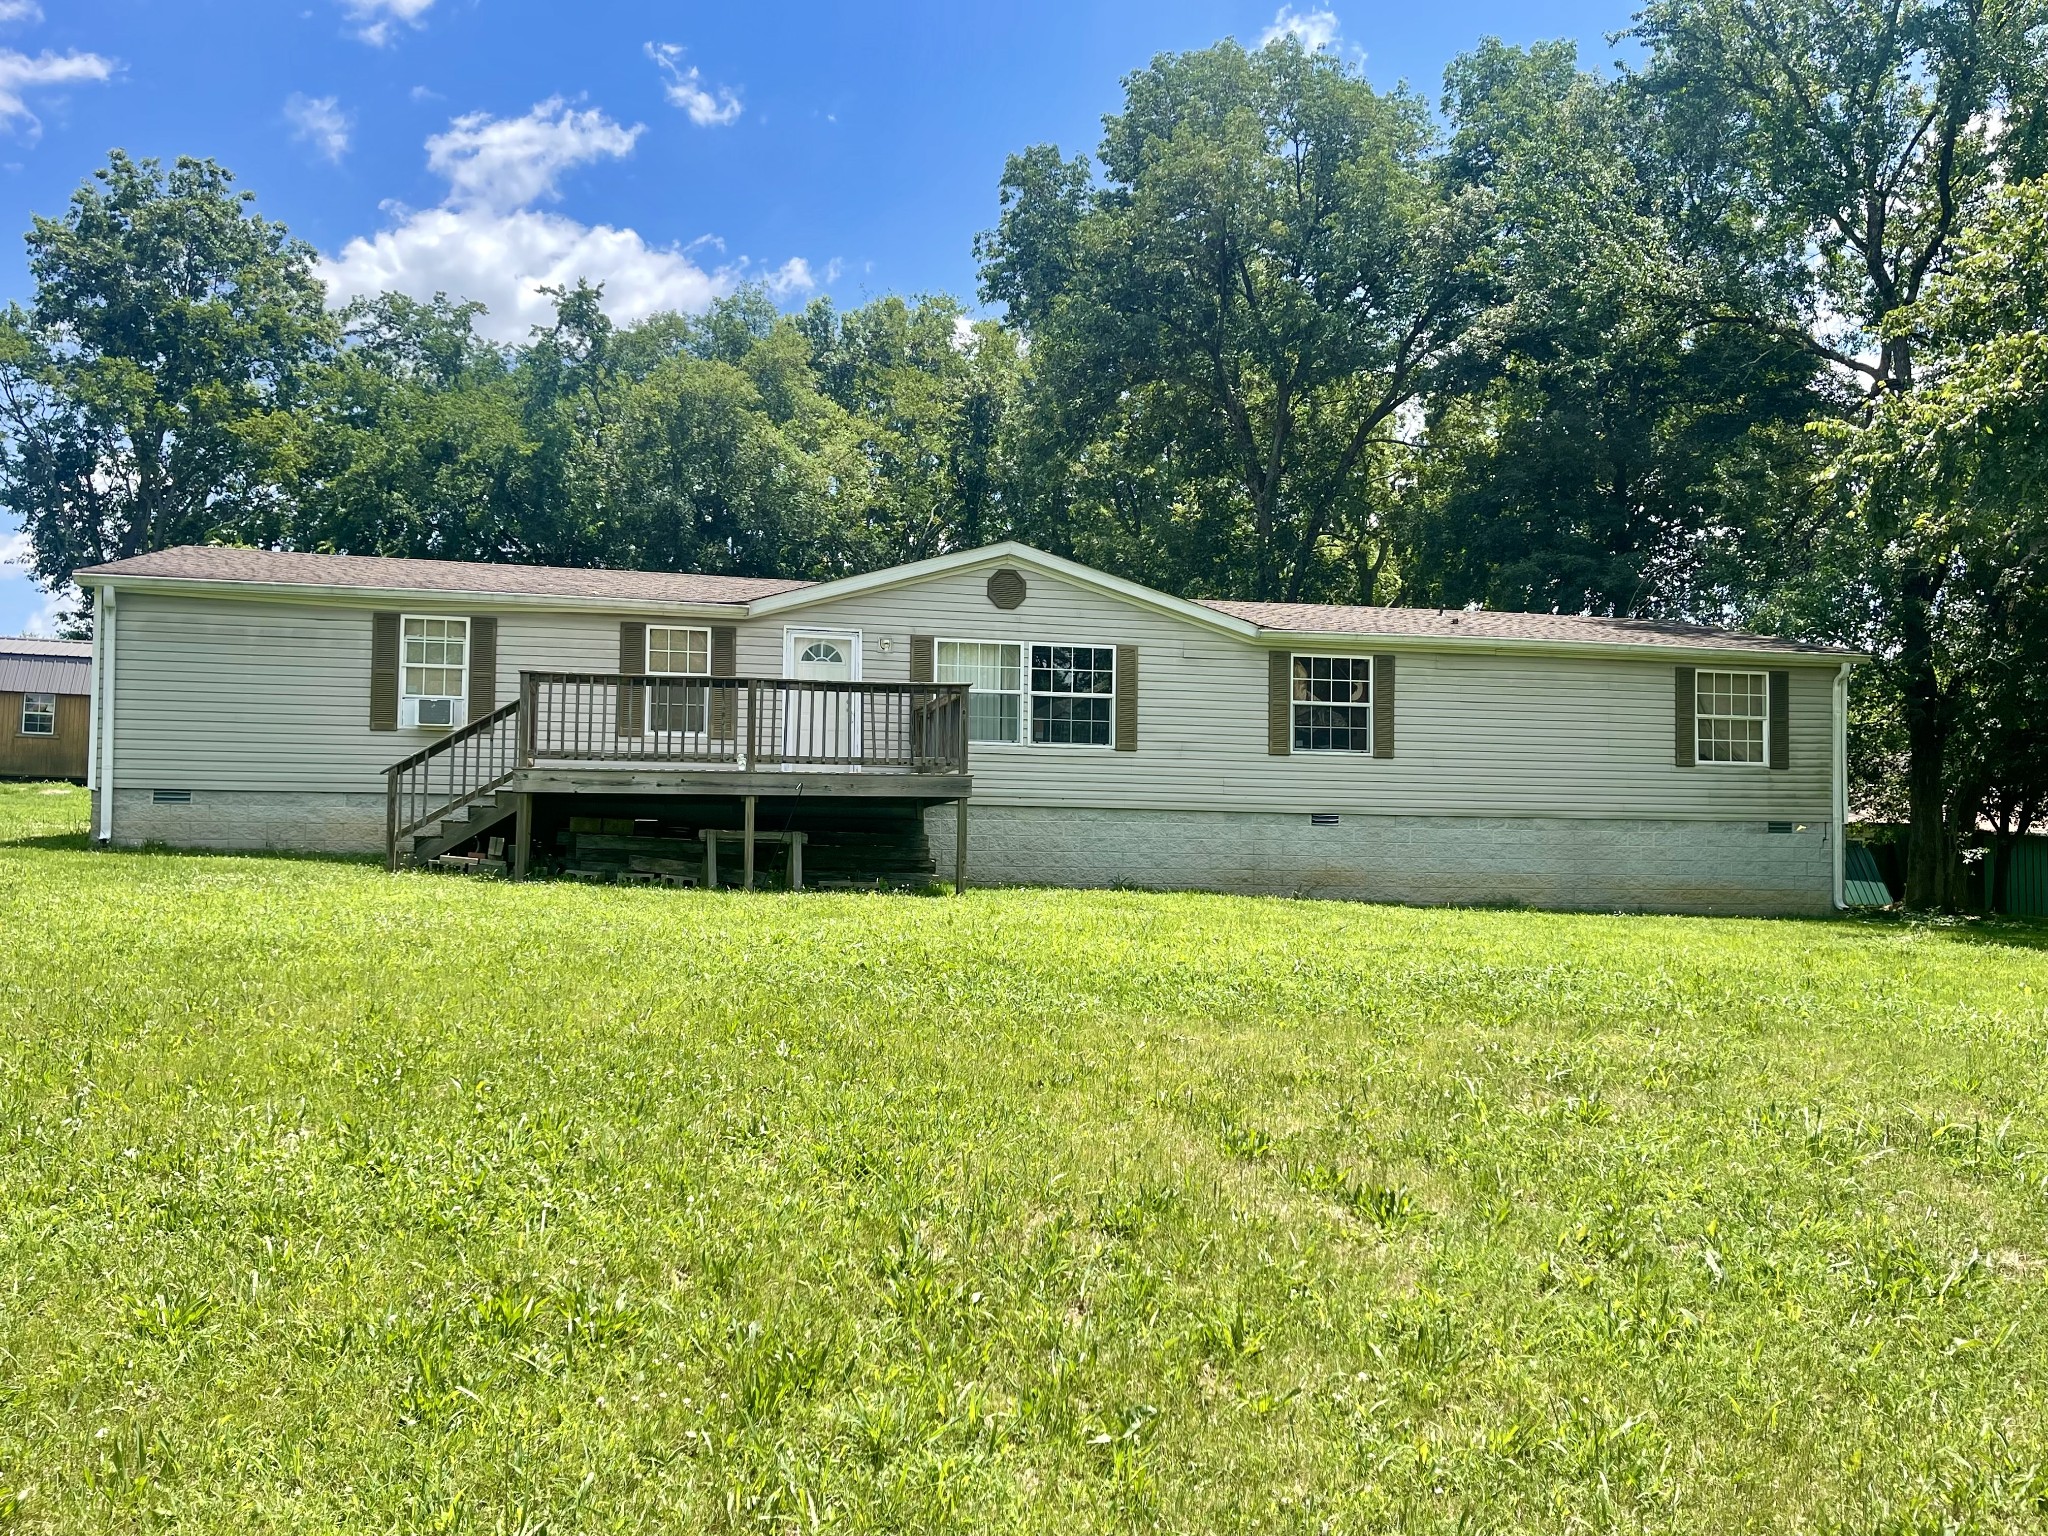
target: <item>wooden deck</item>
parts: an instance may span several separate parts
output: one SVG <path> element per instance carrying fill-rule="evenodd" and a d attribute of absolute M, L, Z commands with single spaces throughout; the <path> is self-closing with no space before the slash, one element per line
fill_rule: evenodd
<path fill-rule="evenodd" d="M 513 878 L 528 873 L 536 797 L 716 797 L 744 803 L 743 856 L 747 887 L 753 886 L 755 802 L 797 796 L 815 802 L 891 799 L 958 804 L 955 888 L 966 885 L 966 807 L 973 786 L 968 767 L 967 690 L 963 685 L 873 683 L 523 672 L 518 698 L 388 768 L 387 856 L 396 870 L 408 843 L 417 857 L 490 822 L 517 821 L 509 852 Z"/>

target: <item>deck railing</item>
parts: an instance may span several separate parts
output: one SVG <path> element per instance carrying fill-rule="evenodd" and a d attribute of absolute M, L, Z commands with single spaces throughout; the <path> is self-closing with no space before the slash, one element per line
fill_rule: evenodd
<path fill-rule="evenodd" d="M 519 697 L 390 766 L 387 775 L 387 858 L 396 870 L 401 840 L 508 783 L 517 771 L 540 766 L 594 764 L 776 770 L 807 767 L 963 776 L 968 770 L 968 688 L 962 684 L 905 684 L 523 672 Z"/>
<path fill-rule="evenodd" d="M 961 775 L 967 771 L 967 687 L 961 684 L 836 682 L 749 678 L 655 677 L 610 674 L 522 672 L 523 763 L 613 763 L 742 768 L 824 767 Z"/>
<path fill-rule="evenodd" d="M 387 863 L 397 869 L 399 840 L 504 785 L 520 764 L 520 702 L 515 700 L 456 730 L 387 768 Z"/>

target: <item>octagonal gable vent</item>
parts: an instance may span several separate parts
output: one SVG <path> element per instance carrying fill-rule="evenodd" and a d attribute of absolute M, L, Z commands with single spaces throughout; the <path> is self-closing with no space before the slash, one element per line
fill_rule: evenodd
<path fill-rule="evenodd" d="M 1013 610 L 1021 606 L 1026 597 L 1027 587 L 1023 574 L 1011 568 L 1002 568 L 992 573 L 987 582 L 987 596 L 992 605 L 1002 610 Z"/>

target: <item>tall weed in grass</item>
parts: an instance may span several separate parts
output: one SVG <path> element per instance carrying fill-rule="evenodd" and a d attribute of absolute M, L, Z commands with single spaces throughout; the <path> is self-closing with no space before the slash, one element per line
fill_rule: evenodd
<path fill-rule="evenodd" d="M 1135 893 L 977 892 L 957 902 L 483 884 L 330 861 L 85 852 L 80 794 L 6 787 L 0 813 L 0 1526 L 27 1531 L 539 1530 L 2026 1531 L 2048 1523 L 2048 932 L 2020 925 L 1748 922 L 1416 910 Z"/>

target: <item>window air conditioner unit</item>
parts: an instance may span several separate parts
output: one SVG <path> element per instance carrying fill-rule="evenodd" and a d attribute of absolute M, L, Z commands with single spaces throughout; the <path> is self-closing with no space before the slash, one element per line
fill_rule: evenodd
<path fill-rule="evenodd" d="M 404 699 L 401 712 L 401 724 L 408 726 L 446 728 L 460 724 L 462 709 L 462 700 L 446 697 L 417 697 Z"/>

